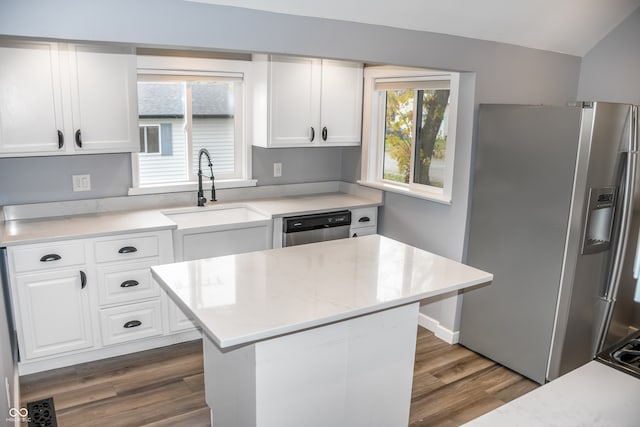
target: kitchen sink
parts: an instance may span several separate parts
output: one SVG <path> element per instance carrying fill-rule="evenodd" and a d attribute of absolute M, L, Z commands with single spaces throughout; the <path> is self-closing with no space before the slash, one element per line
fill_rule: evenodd
<path fill-rule="evenodd" d="M 193 207 L 163 211 L 162 213 L 177 225 L 177 229 L 173 230 L 174 254 L 175 261 L 182 261 L 234 254 L 272 248 L 272 216 L 259 211 L 246 204 L 235 204 L 219 204 L 202 207 Z"/>
<path fill-rule="evenodd" d="M 259 222 L 269 222 L 271 217 L 252 208 L 246 205 L 238 204 L 228 205 L 206 207 L 177 209 L 161 212 L 175 223 L 176 223 L 178 230 L 197 229 L 215 230 L 216 229 L 227 229 L 241 227 Z"/>

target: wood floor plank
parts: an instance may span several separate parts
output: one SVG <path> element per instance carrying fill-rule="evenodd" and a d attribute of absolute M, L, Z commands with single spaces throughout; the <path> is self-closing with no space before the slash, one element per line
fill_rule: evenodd
<path fill-rule="evenodd" d="M 196 391 L 203 390 L 204 388 L 204 374 L 205 373 L 201 372 L 195 375 L 185 376 L 183 379 L 187 384 L 191 390 L 195 392 Z"/>
<path fill-rule="evenodd" d="M 167 347 L 21 377 L 21 397 L 24 402 L 53 396 L 60 427 L 94 426 L 127 427 L 210 426 L 210 412 L 204 400 L 204 381 L 201 340 Z M 449 345 L 422 328 L 418 328 L 409 427 L 438 426 L 458 426 L 501 405 L 506 402 L 537 387 L 535 383 L 459 345 Z"/>
<path fill-rule="evenodd" d="M 539 385 L 525 378 L 522 378 L 507 387 L 504 388 L 494 394 L 497 398 L 506 403 L 516 398 L 533 390 L 539 386 Z"/>
<path fill-rule="evenodd" d="M 199 427 L 211 427 L 211 414 L 209 408 L 205 407 L 189 412 L 188 412 L 157 421 L 146 424 L 142 427 L 174 427 L 178 426 Z"/>
<path fill-rule="evenodd" d="M 169 384 L 165 383 L 158 387 L 139 392 L 134 395 L 120 395 L 84 405 L 80 405 L 64 410 L 58 412 L 58 418 L 63 422 L 63 426 L 87 425 L 87 420 L 94 422 L 99 419 L 101 424 L 106 419 L 122 418 L 123 422 L 128 419 L 137 419 L 138 415 L 133 413 L 146 406 L 159 403 L 164 407 L 173 406 L 177 400 L 183 396 L 192 394 L 187 385 L 182 381 L 177 381 Z M 110 426 L 111 424 L 105 423 L 100 425 Z"/>
<path fill-rule="evenodd" d="M 67 388 L 63 391 L 53 392 L 49 389 L 45 389 L 36 394 L 27 395 L 23 395 L 25 407 L 27 402 L 43 399 L 50 397 L 54 397 L 54 404 L 56 411 L 58 411 L 80 405 L 84 405 L 93 402 L 117 396 L 117 393 L 112 384 L 107 383 L 103 384 L 92 385 L 85 387 Z"/>
<path fill-rule="evenodd" d="M 442 366 L 436 369 L 431 370 L 432 375 L 447 384 L 452 383 L 461 379 L 470 377 L 474 374 L 495 366 L 495 363 L 476 354 L 470 354 L 451 363 Z"/>

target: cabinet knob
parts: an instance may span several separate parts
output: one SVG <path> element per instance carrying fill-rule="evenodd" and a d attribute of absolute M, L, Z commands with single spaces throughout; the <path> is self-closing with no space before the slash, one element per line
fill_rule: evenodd
<path fill-rule="evenodd" d="M 81 148 L 82 146 L 81 131 L 79 128 L 75 133 L 75 142 L 77 146 Z"/>
<path fill-rule="evenodd" d="M 323 141 L 327 141 L 328 133 L 327 127 L 323 127 L 322 132 L 322 137 Z"/>
<path fill-rule="evenodd" d="M 122 283 L 121 283 L 120 287 L 125 288 L 134 287 L 139 285 L 139 282 L 135 280 L 127 280 Z"/>
<path fill-rule="evenodd" d="M 58 148 L 61 149 L 63 148 L 64 144 L 64 135 L 62 131 L 58 130 L 57 129 L 58 143 Z"/>
<path fill-rule="evenodd" d="M 86 274 L 84 271 L 80 271 L 81 285 L 81 289 L 84 289 L 87 283 L 87 279 Z"/>
<path fill-rule="evenodd" d="M 61 259 L 61 256 L 57 254 L 49 254 L 42 256 L 40 259 L 41 262 L 49 262 L 56 261 Z"/>
<path fill-rule="evenodd" d="M 127 246 L 120 248 L 118 251 L 118 253 L 122 254 L 126 254 L 133 253 L 137 252 L 137 248 L 133 246 Z"/>
<path fill-rule="evenodd" d="M 129 321 L 124 324 L 123 327 L 128 329 L 140 326 L 142 323 L 141 321 L 137 320 L 131 320 L 133 321 Z"/>
<path fill-rule="evenodd" d="M 311 129 L 311 133 L 310 142 L 313 142 L 315 138 L 315 131 L 314 127 L 309 128 Z"/>

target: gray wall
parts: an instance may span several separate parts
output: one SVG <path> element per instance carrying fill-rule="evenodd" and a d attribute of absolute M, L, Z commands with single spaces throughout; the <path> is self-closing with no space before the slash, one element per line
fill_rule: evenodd
<path fill-rule="evenodd" d="M 253 178 L 258 180 L 258 185 L 272 185 L 308 182 L 337 181 L 341 180 L 342 172 L 342 147 L 306 148 L 296 148 L 272 149 L 253 147 L 252 152 L 252 170 Z M 282 163 L 282 177 L 273 177 L 273 165 L 276 161 Z"/>
<path fill-rule="evenodd" d="M 131 168 L 131 154 L 103 154 L 95 155 L 60 156 L 19 158 L 8 158 L 0 159 L 0 206 L 6 205 L 65 200 L 72 200 L 120 196 L 127 195 L 128 188 L 132 185 Z M 91 174 L 91 191 L 86 192 L 72 192 L 72 175 Z"/>
<path fill-rule="evenodd" d="M 626 103 L 640 104 L 640 7 L 618 26 L 614 29 L 585 55 L 582 61 L 578 90 L 578 99 L 585 100 L 595 100 Z"/>
<path fill-rule="evenodd" d="M 455 259 L 463 259 L 472 151 L 472 138 L 475 106 L 480 103 L 508 103 L 563 104 L 576 98 L 581 59 L 573 56 L 472 39 L 370 25 L 278 14 L 175 0 L 150 0 L 97 2 L 16 0 L 3 0 L 0 18 L 0 34 L 77 40 L 131 43 L 137 45 L 215 49 L 245 52 L 281 53 L 356 60 L 374 64 L 391 64 L 434 68 L 465 72 L 471 109 L 465 110 L 462 136 L 457 139 L 453 199 L 450 206 L 388 193 L 381 214 L 380 228 L 384 234 Z M 345 149 L 319 153 L 313 149 L 281 151 L 253 149 L 255 177 L 263 184 L 281 182 L 306 182 L 339 174 L 344 180 L 353 181 L 359 177 L 359 149 Z M 287 158 L 283 162 L 284 176 L 279 182 L 272 179 L 272 162 L 277 158 Z M 117 156 L 96 166 L 101 172 L 121 168 L 123 161 Z M 29 181 L 28 172 L 16 167 L 11 177 L 0 171 L 0 180 L 13 179 Z M 445 310 L 445 326 L 455 328 L 456 301 Z M 124 194 L 125 189 L 111 182 L 107 188 L 95 188 L 108 196 L 113 192 Z M 318 156 L 330 170 L 315 174 Z M 14 199 L 12 186 L 3 185 L 0 191 L 9 193 L 7 200 Z M 31 201 L 39 201 L 43 194 L 34 187 Z M 56 164 L 51 167 L 64 168 L 76 163 L 71 159 L 64 165 Z M 438 317 L 445 303 L 432 313 Z"/>

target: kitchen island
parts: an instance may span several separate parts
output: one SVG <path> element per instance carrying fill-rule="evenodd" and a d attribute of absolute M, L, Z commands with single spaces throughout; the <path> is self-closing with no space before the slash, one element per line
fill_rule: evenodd
<path fill-rule="evenodd" d="M 170 296 L 204 331 L 205 400 L 211 409 L 213 426 L 400 426 L 408 423 L 419 302 L 424 299 L 486 283 L 493 279 L 490 274 L 381 236 L 373 235 L 354 239 L 346 239 L 151 267 L 152 274 Z"/>

